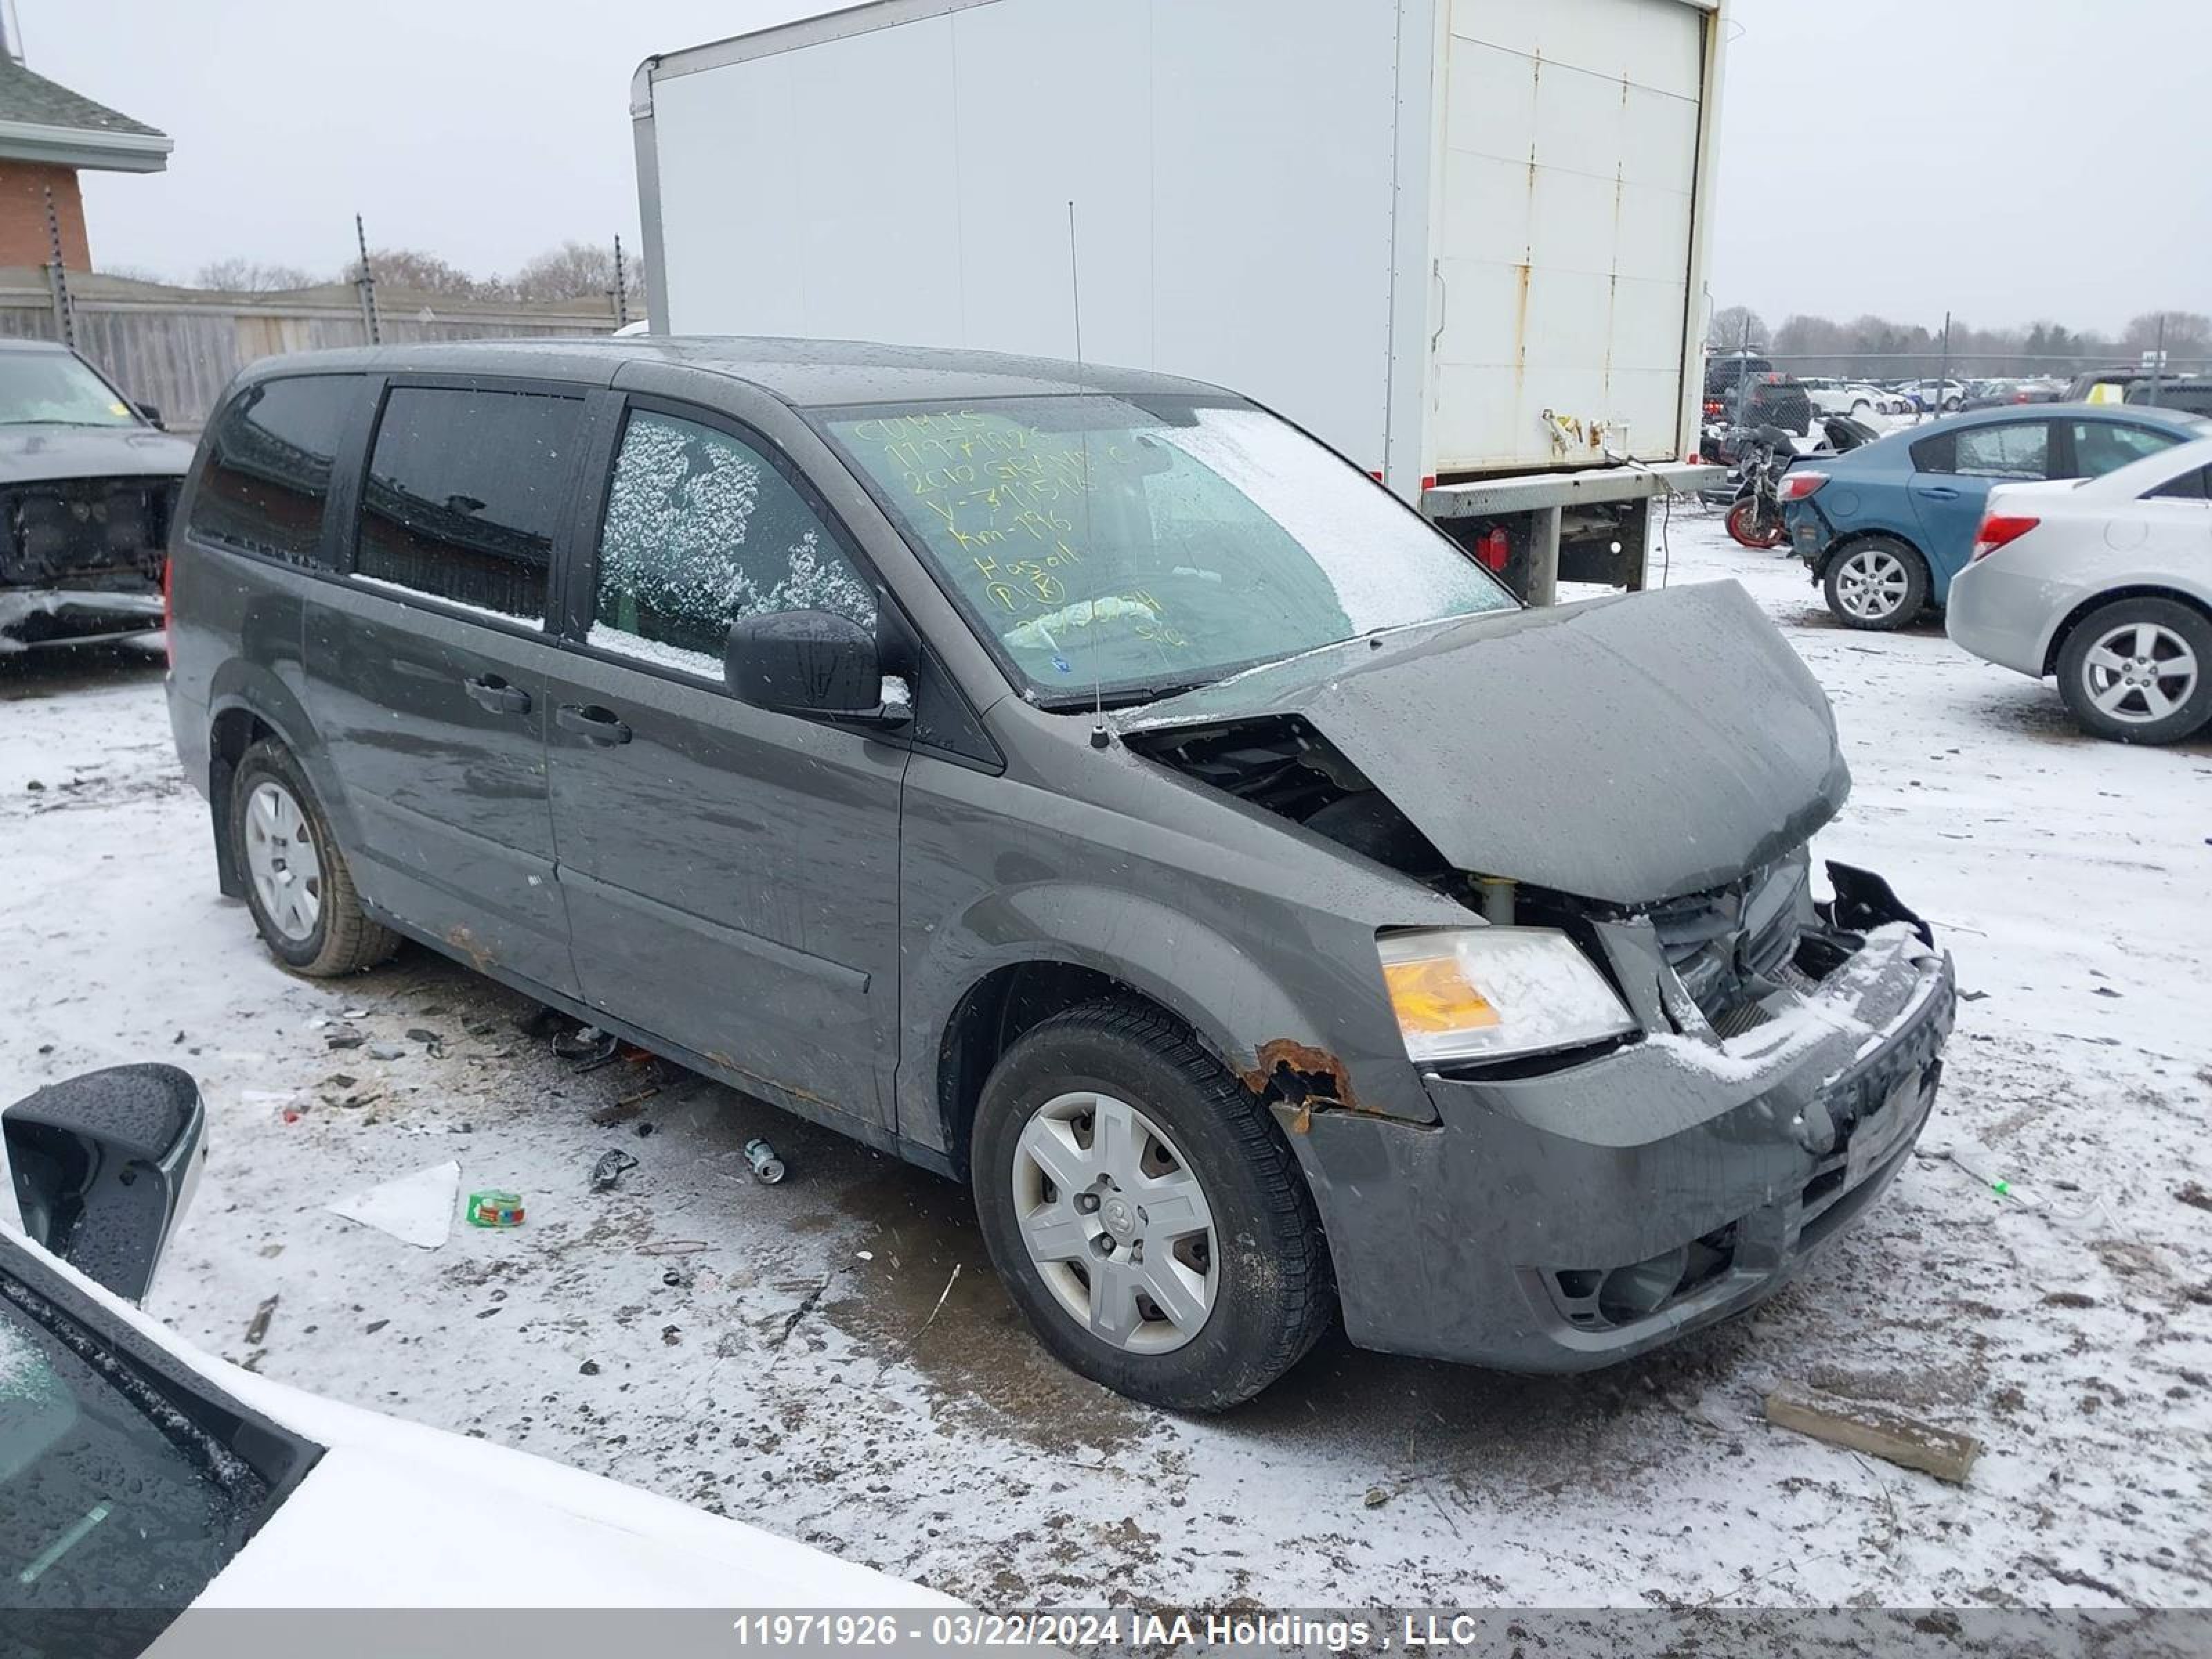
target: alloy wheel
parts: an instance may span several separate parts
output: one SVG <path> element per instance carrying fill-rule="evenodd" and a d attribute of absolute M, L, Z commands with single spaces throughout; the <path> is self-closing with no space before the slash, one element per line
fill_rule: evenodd
<path fill-rule="evenodd" d="M 1021 1132 L 1013 1157 L 1012 1194 L 1021 1239 L 1046 1285 L 1066 1312 L 1098 1340 L 1132 1353 L 1164 1353 L 1181 1347 L 1198 1335 L 1212 1310 L 1219 1284 L 1213 1216 L 1201 1182 L 1179 1148 L 1152 1120 L 1127 1102 L 1095 1091 L 1064 1092 L 1036 1109 Z"/>
<path fill-rule="evenodd" d="M 1910 576 L 1899 556 L 1879 548 L 1863 548 L 1846 554 L 1836 580 L 1837 600 L 1849 615 L 1862 621 L 1878 622 L 1893 617 L 1903 605 L 1911 586 Z"/>
<path fill-rule="evenodd" d="M 275 781 L 264 780 L 256 786 L 248 799 L 244 822 L 247 872 L 264 915 L 283 938 L 302 944 L 313 935 L 320 915 L 323 879 L 321 864 L 305 813 L 292 793 Z"/>
<path fill-rule="evenodd" d="M 2197 687 L 2200 668 L 2190 644 L 2173 630 L 2154 622 L 2131 622 L 2109 630 L 2092 645 L 2081 661 L 2082 684 L 2093 706 L 2112 720 L 2129 724 L 2147 724 L 2166 718 L 2189 701 Z"/>

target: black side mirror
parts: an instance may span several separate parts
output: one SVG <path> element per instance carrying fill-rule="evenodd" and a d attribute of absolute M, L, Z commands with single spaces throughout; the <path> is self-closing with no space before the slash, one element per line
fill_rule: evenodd
<path fill-rule="evenodd" d="M 726 684 L 738 699 L 762 708 L 884 726 L 902 725 L 912 718 L 911 701 L 891 694 L 905 690 L 903 682 L 884 675 L 874 631 L 842 614 L 816 610 L 769 613 L 739 619 L 731 624 L 724 650 Z"/>
<path fill-rule="evenodd" d="M 156 428 L 166 429 L 161 410 L 157 406 L 143 402 L 134 402 L 131 406 L 140 417 Z"/>
<path fill-rule="evenodd" d="M 139 1063 L 108 1068 L 50 1085 L 1 1112 L 0 1120 L 25 1231 L 35 1241 L 117 1295 L 140 1301 L 149 1289 L 172 1230 L 188 1203 L 205 1155 L 205 1108 L 192 1077 L 173 1066 Z"/>

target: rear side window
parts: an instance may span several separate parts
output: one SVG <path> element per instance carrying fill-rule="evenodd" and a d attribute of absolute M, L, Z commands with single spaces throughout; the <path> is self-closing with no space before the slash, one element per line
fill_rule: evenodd
<path fill-rule="evenodd" d="M 2177 437 L 2150 428 L 2109 422 L 2078 421 L 2072 423 L 2076 471 L 2085 477 L 2099 477 L 2127 465 L 2160 453 L 2180 441 Z"/>
<path fill-rule="evenodd" d="M 2191 470 L 2160 487 L 2148 493 L 2146 499 L 2175 499 L 2199 501 L 2212 500 L 2212 468 Z"/>
<path fill-rule="evenodd" d="M 874 592 L 844 556 L 827 526 L 790 481 L 751 447 L 726 433 L 685 420 L 639 410 L 629 417 L 614 471 L 599 546 L 591 645 L 720 681 L 726 637 L 732 622 L 742 617 L 803 609 L 830 611 L 873 629 L 878 617 Z"/>
<path fill-rule="evenodd" d="M 355 376 L 320 375 L 266 380 L 249 387 L 226 407 L 210 436 L 208 459 L 194 500 L 187 532 L 200 539 L 297 564 L 313 563 L 319 543 L 333 461 L 362 382 Z"/>
<path fill-rule="evenodd" d="M 1911 452 L 1915 469 L 1925 472 L 2022 480 L 2040 480 L 2049 477 L 2049 422 L 2039 421 L 1981 426 L 1942 434 L 1914 444 Z"/>
<path fill-rule="evenodd" d="M 388 394 L 363 490 L 355 574 L 364 580 L 506 617 L 541 623 L 545 615 L 552 545 L 574 472 L 583 406 L 580 399 L 556 395 L 441 388 L 398 387 Z"/>

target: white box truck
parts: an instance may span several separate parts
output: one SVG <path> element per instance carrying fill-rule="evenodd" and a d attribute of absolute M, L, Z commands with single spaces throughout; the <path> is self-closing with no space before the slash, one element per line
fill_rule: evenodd
<path fill-rule="evenodd" d="M 1075 357 L 1090 361 L 1161 370 L 1230 386 L 1302 424 L 1388 483 L 1540 603 L 1558 577 L 1642 586 L 1650 498 L 1717 478 L 1694 462 L 1702 405 L 1705 244 L 1723 29 L 1720 0 L 876 0 L 647 60 L 632 84 L 650 316 L 663 331 L 874 339 Z"/>

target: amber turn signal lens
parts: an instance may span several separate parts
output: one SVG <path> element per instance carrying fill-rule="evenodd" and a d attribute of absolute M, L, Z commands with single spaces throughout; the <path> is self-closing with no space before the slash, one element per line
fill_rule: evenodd
<path fill-rule="evenodd" d="M 1387 988 L 1401 1030 L 1409 1034 L 1437 1034 L 1498 1025 L 1498 1012 L 1465 979 L 1455 957 L 1446 956 L 1387 963 L 1382 966 Z"/>

